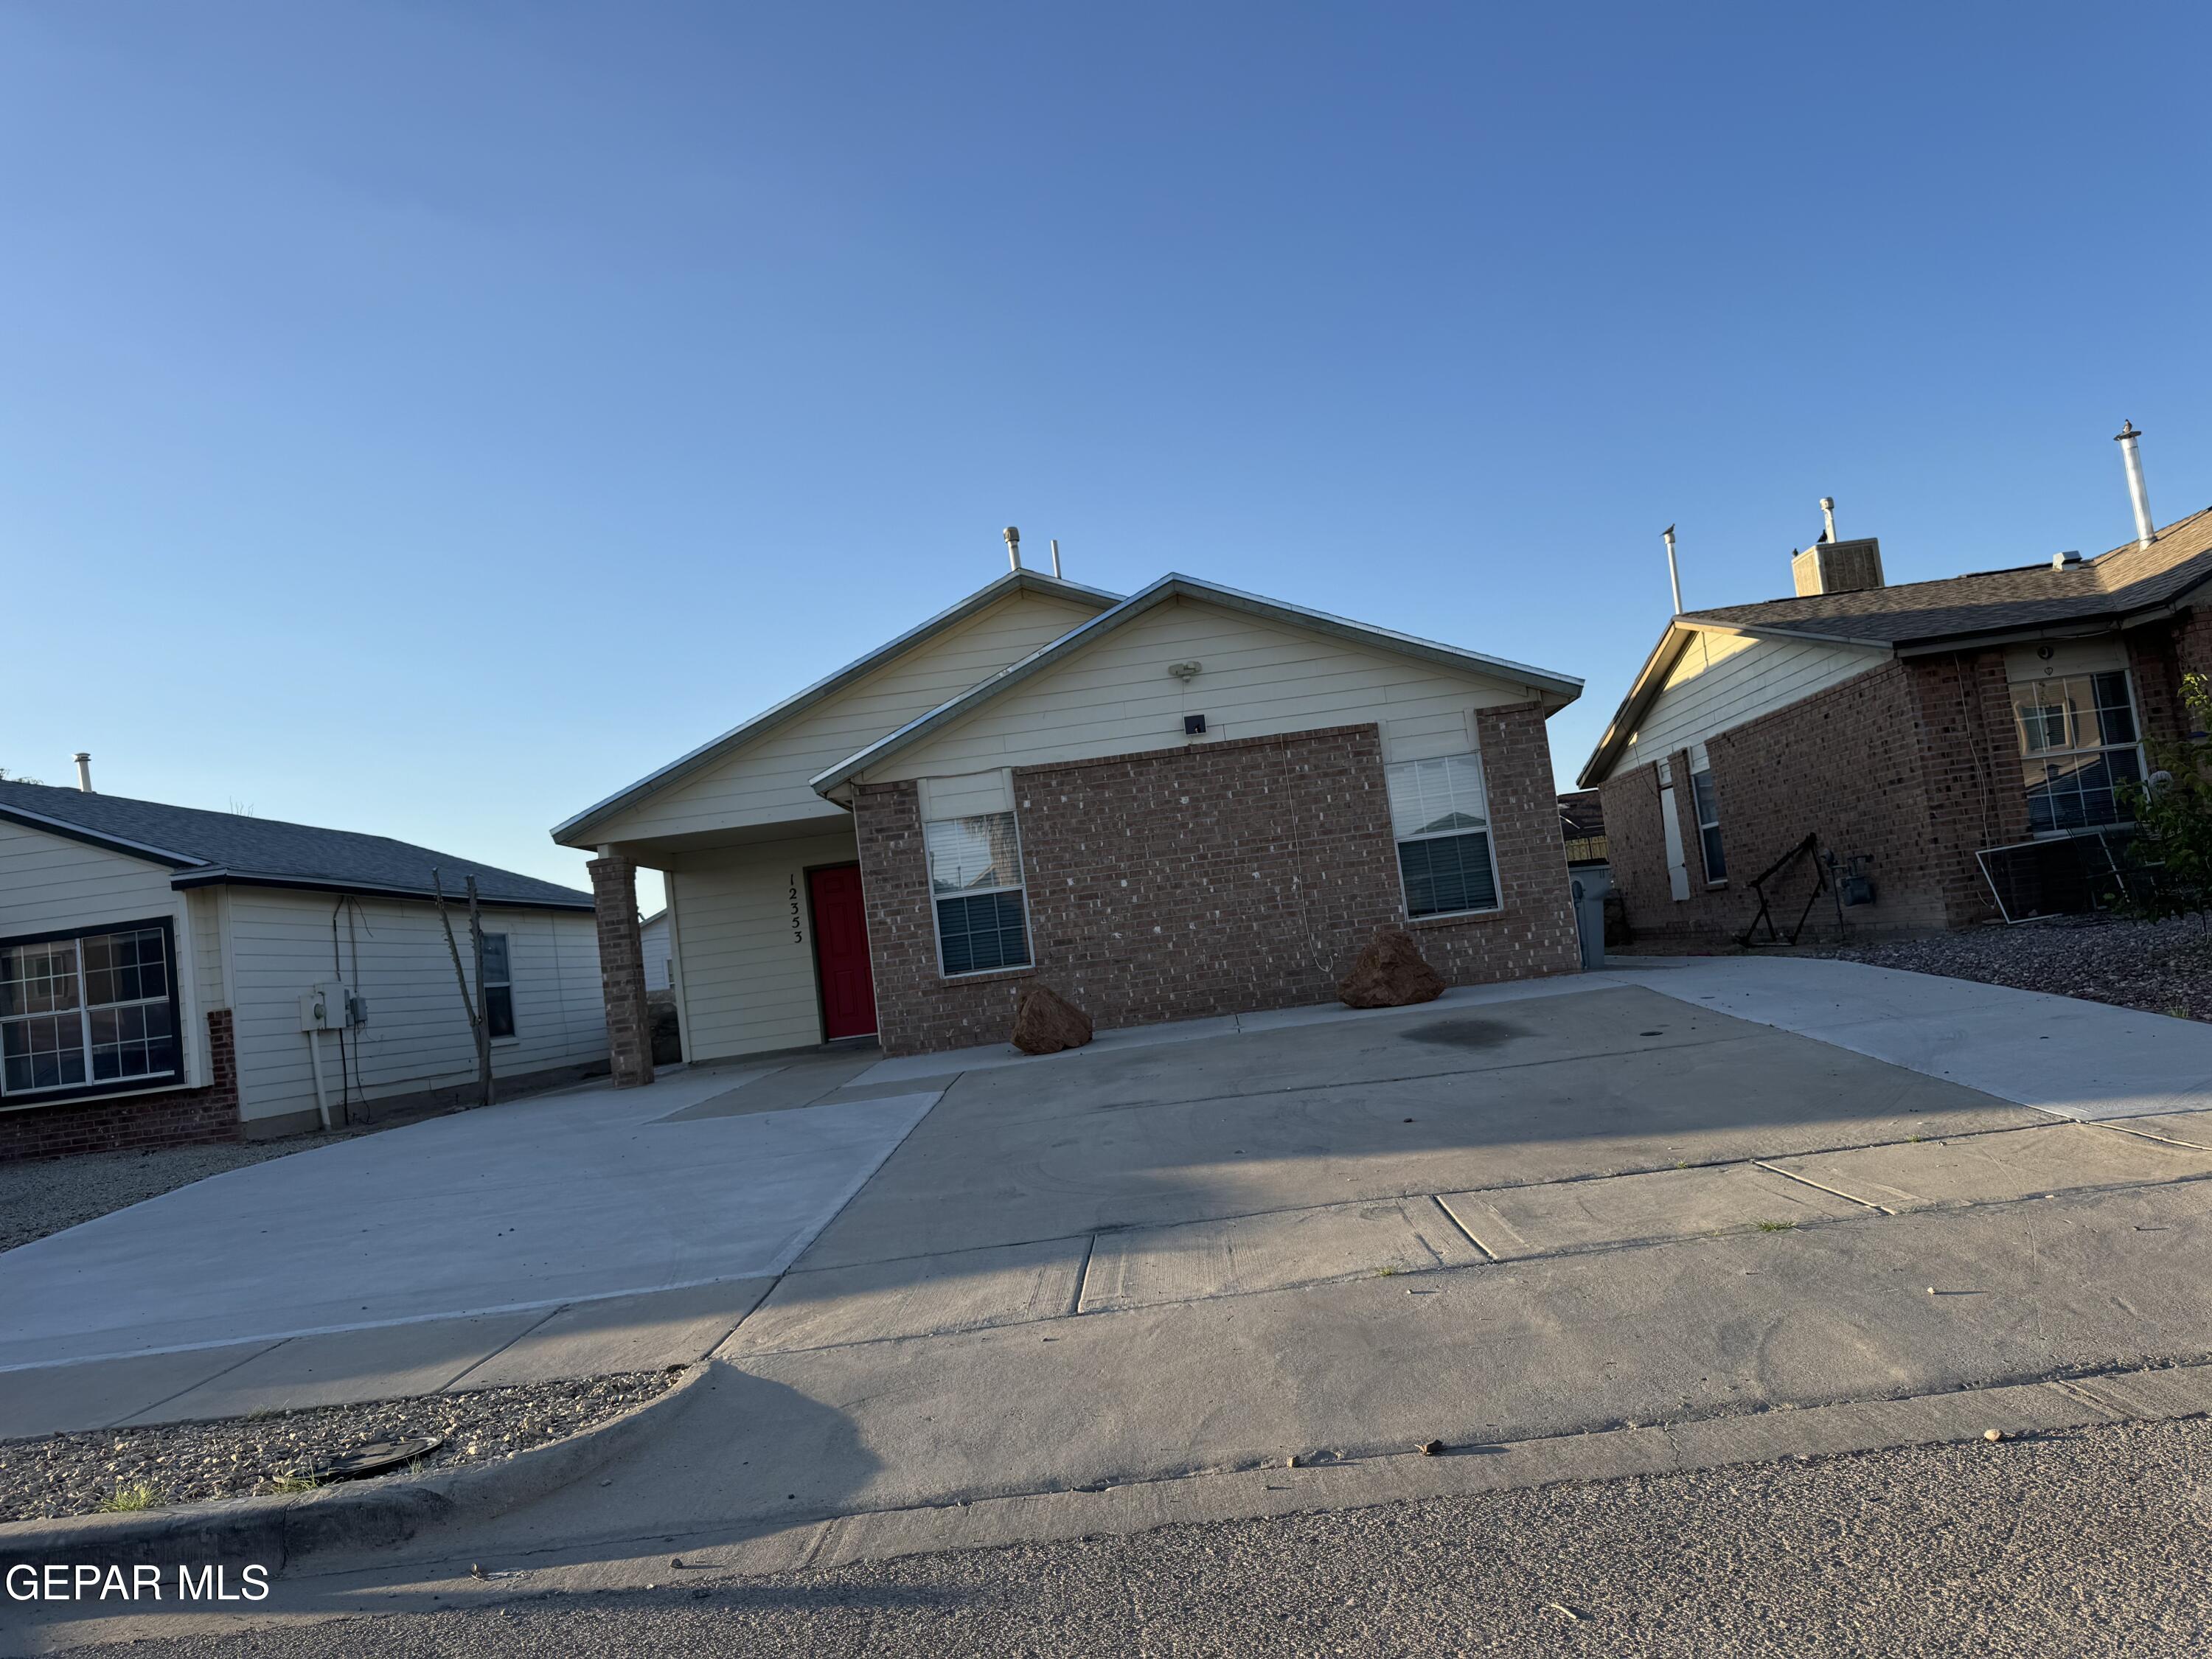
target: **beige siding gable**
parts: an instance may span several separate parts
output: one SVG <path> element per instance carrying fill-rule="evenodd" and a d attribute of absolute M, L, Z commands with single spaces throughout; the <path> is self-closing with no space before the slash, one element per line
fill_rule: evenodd
<path fill-rule="evenodd" d="M 100 923 L 182 915 L 183 899 L 170 885 L 173 872 L 167 866 L 0 820 L 0 937 L 43 933 Z"/>
<path fill-rule="evenodd" d="M 1096 616 L 1097 609 L 1054 596 L 1024 591 L 1016 592 L 880 667 L 871 674 L 700 771 L 678 781 L 591 830 L 595 840 L 615 842 L 815 819 L 830 830 L 846 813 L 809 787 L 810 778 L 960 694 Z"/>
<path fill-rule="evenodd" d="M 983 704 L 966 718 L 891 756 L 865 775 L 869 781 L 946 775 L 1376 721 L 1410 753 L 1432 749 L 1437 734 L 1466 730 L 1468 709 L 1529 702 L 1532 690 L 1506 679 L 1443 667 L 1181 596 L 1131 620 Z M 1186 738 L 1183 720 L 1192 714 L 1206 717 L 1206 736 Z M 1188 679 L 1170 674 L 1171 666 L 1194 662 L 1201 667 Z"/>
<path fill-rule="evenodd" d="M 1608 776 L 1705 742 L 1710 738 L 1881 666 L 1888 659 L 1887 651 L 1818 641 L 1723 634 L 1701 629 L 1693 632 L 1609 771 Z"/>

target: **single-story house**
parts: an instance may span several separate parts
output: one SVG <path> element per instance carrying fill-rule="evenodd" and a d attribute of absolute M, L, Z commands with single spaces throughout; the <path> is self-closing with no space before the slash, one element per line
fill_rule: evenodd
<path fill-rule="evenodd" d="M 473 1037 L 433 896 L 433 871 L 454 898 L 474 876 L 486 938 L 483 1003 L 501 1095 L 605 1070 L 607 1052 L 592 899 L 576 890 L 386 838 L 27 783 L 0 781 L 0 1159 L 283 1134 L 468 1097 L 477 1073 Z M 465 902 L 453 906 L 455 939 L 474 985 Z"/>
<path fill-rule="evenodd" d="M 664 872 L 684 1054 L 694 1061 L 872 1036 L 895 1055 L 1006 1039 L 1017 992 L 1034 979 L 1072 999 L 1103 1028 L 1322 1000 L 1377 927 L 1408 924 L 1446 979 L 1461 984 L 1574 970 L 1577 957 L 1544 721 L 1579 694 L 1578 680 L 1170 574 L 1127 598 L 1017 568 L 925 623 L 556 827 L 556 842 L 593 850 L 617 1080 L 643 1080 L 641 989 L 634 893 L 638 865 Z"/>
<path fill-rule="evenodd" d="M 640 930 L 645 985 L 648 993 L 667 992 L 672 988 L 669 915 L 666 907 L 641 921 Z"/>
<path fill-rule="evenodd" d="M 2065 552 L 2033 565 L 1888 586 L 1877 540 L 1822 540 L 1793 557 L 1796 596 L 1678 614 L 1668 623 L 1580 775 L 1580 784 L 1601 790 L 1613 880 L 1638 941 L 1719 944 L 1752 932 L 1763 894 L 1785 938 L 1801 920 L 1808 935 L 1946 928 L 2071 907 L 2062 889 L 2106 857 L 2100 837 L 2125 816 L 2118 783 L 2146 776 L 2145 743 L 2185 733 L 2180 677 L 2212 667 L 2212 509 L 2154 530 L 2135 466 L 2138 539 L 2091 559 Z"/>

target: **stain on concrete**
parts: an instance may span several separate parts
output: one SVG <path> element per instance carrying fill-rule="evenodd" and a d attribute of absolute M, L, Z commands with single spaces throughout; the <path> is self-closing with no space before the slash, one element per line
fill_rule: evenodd
<path fill-rule="evenodd" d="M 1466 1049 L 1480 1049 L 1498 1047 L 1514 1037 L 1528 1034 L 1522 1028 L 1504 1021 L 1463 1014 L 1425 1022 L 1394 1034 L 1411 1041 Z"/>

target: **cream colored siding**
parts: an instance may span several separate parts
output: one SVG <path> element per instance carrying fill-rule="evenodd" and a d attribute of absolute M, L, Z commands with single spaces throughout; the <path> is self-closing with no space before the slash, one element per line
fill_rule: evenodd
<path fill-rule="evenodd" d="M 670 959 L 672 952 L 669 918 L 665 911 L 641 927 L 641 940 L 646 988 L 653 993 L 669 990 L 672 986 Z"/>
<path fill-rule="evenodd" d="M 818 1043 L 823 1041 L 805 884 L 808 868 L 856 860 L 857 844 L 848 822 L 836 834 L 684 855 L 667 873 L 678 949 L 677 970 L 687 1057 L 705 1060 Z"/>
<path fill-rule="evenodd" d="M 0 821 L 0 938 L 161 916 L 182 917 L 184 897 L 171 887 L 171 869 L 64 837 Z"/>
<path fill-rule="evenodd" d="M 1607 775 L 1611 775 L 1691 745 L 1880 666 L 1888 659 L 1887 652 L 1814 641 L 1778 640 L 1696 631 Z"/>
<path fill-rule="evenodd" d="M 615 842 L 819 817 L 827 827 L 845 814 L 808 787 L 811 777 L 961 693 L 1097 615 L 1095 609 L 1052 597 L 1026 592 L 1014 593 L 712 765 L 592 830 L 595 840 Z"/>
<path fill-rule="evenodd" d="M 1004 768 L 965 776 L 935 777 L 922 781 L 920 808 L 924 820 L 932 822 L 1014 811 L 1011 772 Z"/>
<path fill-rule="evenodd" d="M 1465 711 L 1455 708 L 1436 714 L 1388 720 L 1382 723 L 1386 763 L 1392 764 L 1468 754 L 1476 750 Z"/>
<path fill-rule="evenodd" d="M 299 997 L 317 982 L 342 981 L 367 1000 L 368 1022 L 349 1033 L 319 1035 L 325 1084 L 334 1106 L 348 1096 L 371 1100 L 468 1083 L 475 1075 L 474 1049 L 443 930 L 433 905 L 377 899 L 356 899 L 349 919 L 338 895 L 236 886 L 228 894 L 236 984 L 232 987 L 245 1116 L 254 1121 L 314 1109 L 315 1100 L 307 1035 L 299 1028 Z M 516 1036 L 494 1044 L 495 1074 L 511 1077 L 604 1060 L 607 1051 L 593 920 L 590 913 L 501 909 L 484 912 L 485 929 L 508 934 Z M 455 920 L 465 965 L 469 957 L 464 913 Z"/>
<path fill-rule="evenodd" d="M 206 970 L 207 947 L 212 942 L 219 951 L 219 937 L 203 914 L 170 885 L 173 872 L 167 867 L 22 826 L 0 821 L 0 939 L 61 931 L 95 932 L 110 924 L 166 917 L 173 921 L 185 1085 L 201 1086 L 211 1079 L 204 1019 L 207 1009 L 222 1006 L 220 969 L 211 983 Z"/>
<path fill-rule="evenodd" d="M 993 767 L 1030 765 L 1365 722 L 1464 723 L 1468 709 L 1531 701 L 1530 690 L 1500 678 L 1447 670 L 1392 653 L 1370 650 L 1188 599 L 1176 599 L 1139 616 L 1057 665 L 1002 694 L 956 725 L 899 752 L 866 775 L 870 781 L 970 773 Z M 1170 665 L 1199 661 L 1202 671 L 1188 683 L 1168 674 Z M 1185 738 L 1184 718 L 1194 714 L 1206 716 L 1206 736 Z"/>
<path fill-rule="evenodd" d="M 189 889 L 185 896 L 192 939 L 192 971 L 198 988 L 199 1001 L 205 1009 L 228 1006 L 223 960 L 220 896 L 217 888 Z"/>

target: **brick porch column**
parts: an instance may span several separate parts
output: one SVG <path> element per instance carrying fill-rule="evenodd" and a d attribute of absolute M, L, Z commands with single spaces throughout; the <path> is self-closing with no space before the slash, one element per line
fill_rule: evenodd
<path fill-rule="evenodd" d="M 650 1085 L 654 1076 L 640 926 L 636 902 L 635 862 L 603 848 L 601 856 L 587 863 L 595 902 L 598 940 L 613 1080 L 618 1088 Z"/>

